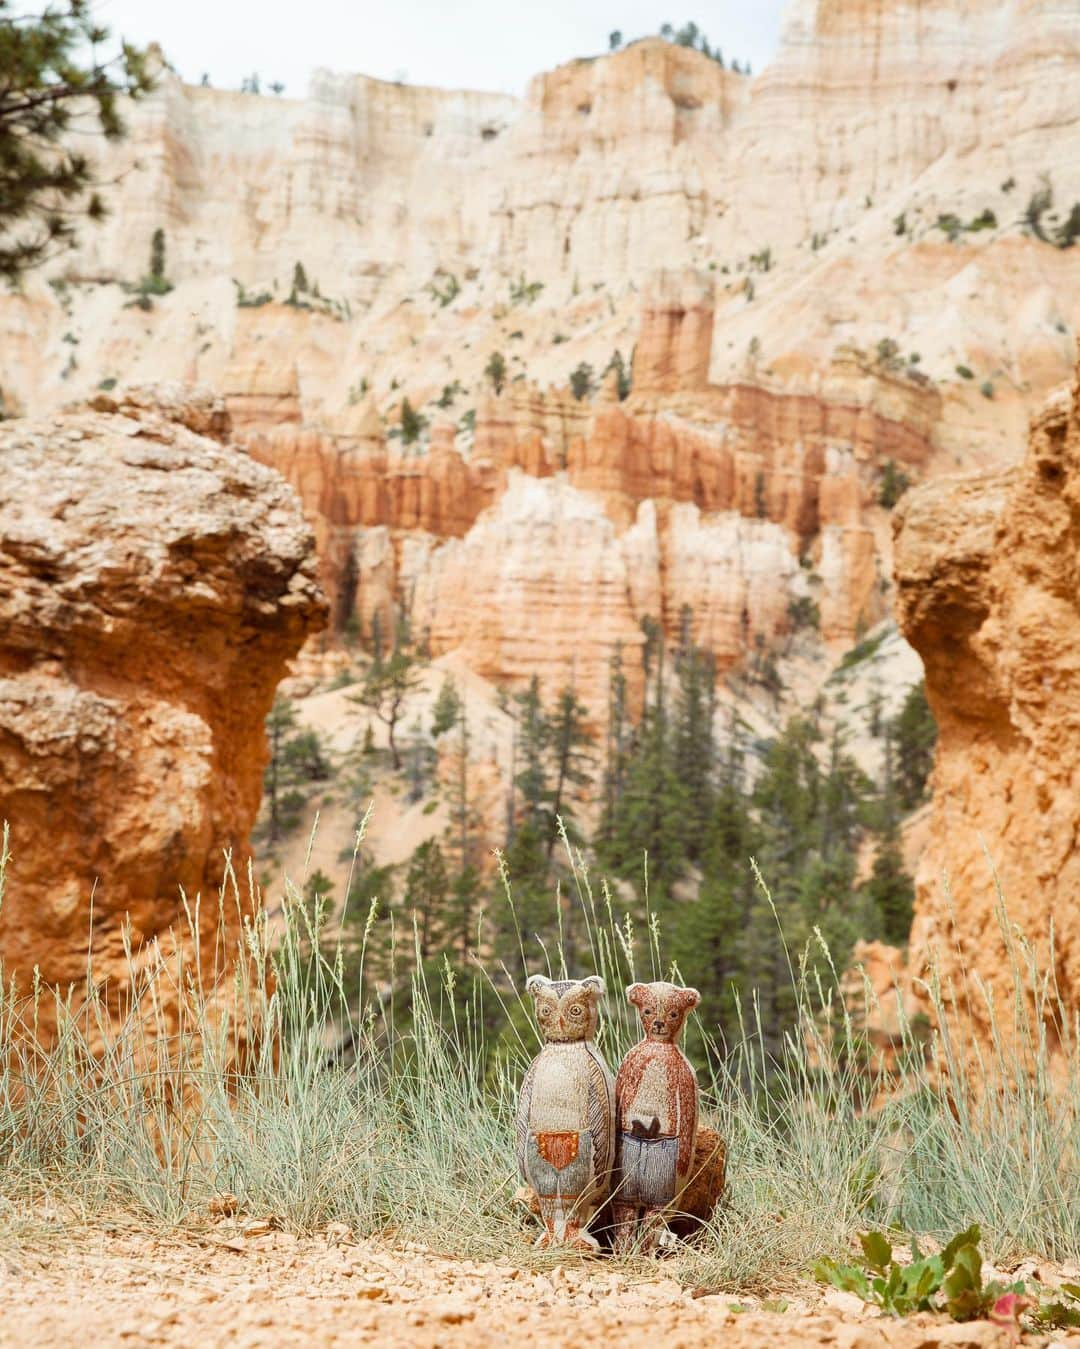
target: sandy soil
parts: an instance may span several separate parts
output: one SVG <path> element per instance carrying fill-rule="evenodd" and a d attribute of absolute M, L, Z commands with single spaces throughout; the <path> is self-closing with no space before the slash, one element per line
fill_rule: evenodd
<path fill-rule="evenodd" d="M 420 1247 L 354 1242 L 345 1230 L 301 1240 L 279 1231 L 253 1236 L 222 1228 L 199 1238 L 160 1240 L 148 1235 L 82 1233 L 27 1243 L 0 1255 L 0 1344 L 13 1346 L 74 1344 L 113 1345 L 253 1346 L 366 1344 L 419 1346 L 574 1345 L 662 1346 L 666 1349 L 716 1344 L 742 1349 L 810 1345 L 840 1346 L 846 1349 L 931 1349 L 939 1345 L 962 1349 L 1004 1349 L 1012 1342 L 1005 1331 L 984 1322 L 959 1327 L 924 1315 L 902 1322 L 869 1316 L 850 1295 L 813 1289 L 787 1299 L 784 1311 L 766 1310 L 755 1299 L 683 1289 L 659 1270 L 642 1282 L 592 1263 L 538 1273 L 503 1264 L 443 1259 Z M 1024 1342 L 1080 1349 L 1080 1335 Z"/>

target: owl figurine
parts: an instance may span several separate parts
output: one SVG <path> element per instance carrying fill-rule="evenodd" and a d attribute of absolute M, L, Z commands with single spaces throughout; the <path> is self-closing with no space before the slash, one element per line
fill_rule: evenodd
<path fill-rule="evenodd" d="M 588 1222 L 609 1194 L 614 1155 L 615 1102 L 612 1075 L 594 1044 L 599 1002 L 605 992 L 604 981 L 595 975 L 580 981 L 553 980 L 537 975 L 528 979 L 525 990 L 534 998 L 539 1029 L 546 1043 L 527 1071 L 521 1089 L 517 1115 L 517 1151 L 520 1173 L 536 1194 L 545 1230 L 536 1242 L 539 1247 L 561 1245 L 589 1252 L 598 1251 L 598 1242 L 587 1230 Z"/>
<path fill-rule="evenodd" d="M 629 1003 L 637 1008 L 645 1038 L 627 1053 L 616 1076 L 617 1150 L 612 1211 L 615 1250 L 625 1252 L 639 1242 L 644 1250 L 654 1250 L 666 1227 L 664 1213 L 675 1207 L 691 1176 L 697 1126 L 698 1086 L 694 1069 L 677 1044 L 687 1016 L 700 1000 L 699 991 L 664 982 L 631 984 L 626 991 Z"/>

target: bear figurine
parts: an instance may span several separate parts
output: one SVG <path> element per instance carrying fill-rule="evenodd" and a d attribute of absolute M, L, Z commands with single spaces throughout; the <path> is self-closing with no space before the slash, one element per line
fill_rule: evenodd
<path fill-rule="evenodd" d="M 698 1088 L 695 1071 L 677 1043 L 688 1013 L 701 1001 L 698 991 L 664 982 L 631 984 L 626 991 L 628 1001 L 638 1010 L 645 1038 L 627 1053 L 616 1076 L 617 1152 L 612 1211 L 615 1250 L 626 1253 L 640 1240 L 643 1250 L 653 1250 L 666 1229 L 665 1214 L 675 1207 L 691 1176 L 697 1126 Z"/>
<path fill-rule="evenodd" d="M 517 1156 L 522 1177 L 535 1192 L 545 1229 L 537 1241 L 538 1246 L 562 1245 L 594 1253 L 600 1246 L 586 1225 L 609 1195 L 614 1157 L 615 1102 L 613 1077 L 593 1042 L 597 1025 L 599 1000 L 605 993 L 604 981 L 595 975 L 580 981 L 556 981 L 537 975 L 528 979 L 525 990 L 534 998 L 539 1029 L 546 1044 L 527 1070 L 521 1089 L 517 1115 Z"/>

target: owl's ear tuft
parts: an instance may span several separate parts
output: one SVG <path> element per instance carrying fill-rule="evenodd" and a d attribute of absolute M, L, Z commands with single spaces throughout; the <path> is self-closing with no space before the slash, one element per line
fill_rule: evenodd
<path fill-rule="evenodd" d="M 606 994 L 606 986 L 604 981 L 599 975 L 593 975 L 587 977 L 580 981 L 582 985 L 595 995 L 598 999 Z"/>
<path fill-rule="evenodd" d="M 635 983 L 626 987 L 626 996 L 628 1003 L 640 1007 L 643 1000 L 647 992 L 647 985 L 640 983 Z"/>
<path fill-rule="evenodd" d="M 681 1006 L 688 1011 L 697 1006 L 701 1000 L 700 992 L 696 989 L 687 987 L 679 990 L 679 1001 Z"/>
<path fill-rule="evenodd" d="M 535 997 L 538 992 L 545 988 L 550 987 L 552 981 L 543 975 L 535 974 L 528 978 L 525 985 L 525 991 L 529 994 Z"/>

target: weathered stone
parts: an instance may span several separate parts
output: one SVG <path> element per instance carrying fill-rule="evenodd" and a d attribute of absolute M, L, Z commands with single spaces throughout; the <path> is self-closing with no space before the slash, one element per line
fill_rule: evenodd
<path fill-rule="evenodd" d="M 129 917 L 140 964 L 155 941 L 165 953 L 187 927 L 179 889 L 202 898 L 200 939 L 212 964 L 226 852 L 243 877 L 248 836 L 258 808 L 265 751 L 263 720 L 287 661 L 324 619 L 325 604 L 314 578 L 313 541 L 293 494 L 279 478 L 233 449 L 196 434 L 168 414 L 174 396 L 129 398 L 109 411 L 78 410 L 43 422 L 21 421 L 0 427 L 0 813 L 10 823 L 12 856 L 0 925 L 5 973 L 27 988 L 35 965 L 45 981 L 63 986 L 86 976 L 88 945 L 95 977 L 122 993 L 126 968 L 119 928 Z M 224 429 L 216 403 L 196 400 L 184 412 L 188 421 L 218 432 Z M 238 916 L 231 896 L 223 918 L 229 928 Z"/>
<path fill-rule="evenodd" d="M 1016 469 L 930 483 L 904 498 L 895 520 L 897 603 L 902 630 L 925 662 L 928 699 L 939 728 L 930 839 L 918 870 L 913 949 L 939 963 L 948 996 L 955 992 L 985 1032 L 989 1024 L 985 1000 L 965 984 L 965 968 L 972 962 L 1007 1020 L 1013 1001 L 1015 955 L 999 924 L 995 870 L 1010 918 L 1036 947 L 1039 970 L 1054 973 L 1057 992 L 1069 1007 L 1080 997 L 1080 912 L 1074 900 L 1080 877 L 1080 621 L 1075 594 L 1080 545 L 1080 386 L 1070 397 L 1059 397 L 1033 422 L 1027 456 Z"/>

